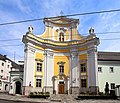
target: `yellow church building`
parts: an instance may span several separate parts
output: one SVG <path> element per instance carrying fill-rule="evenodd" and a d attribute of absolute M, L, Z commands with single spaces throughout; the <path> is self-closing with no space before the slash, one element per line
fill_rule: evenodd
<path fill-rule="evenodd" d="M 71 94 L 77 93 L 81 91 L 87 91 L 87 88 L 92 87 L 97 87 L 98 85 L 98 76 L 96 68 L 97 68 L 97 47 L 99 44 L 99 40 L 94 33 L 94 29 L 90 28 L 88 36 L 83 36 L 78 32 L 78 28 L 77 28 L 80 22 L 79 19 L 68 18 L 64 16 L 57 16 L 59 17 L 49 18 L 44 18 L 43 22 L 45 26 L 45 30 L 43 34 L 34 34 L 32 25 L 28 28 L 28 32 L 23 36 L 23 42 L 25 45 L 24 51 L 25 55 L 24 62 L 24 72 L 23 85 L 24 89 L 23 90 L 25 95 L 28 95 L 29 92 L 48 92 L 56 94 L 73 93 Z"/>

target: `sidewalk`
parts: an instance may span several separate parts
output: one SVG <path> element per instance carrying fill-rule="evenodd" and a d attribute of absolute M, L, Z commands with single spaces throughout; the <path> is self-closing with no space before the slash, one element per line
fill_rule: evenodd
<path fill-rule="evenodd" d="M 50 100 L 49 99 L 45 99 L 39 98 L 41 99 L 37 99 L 33 98 L 35 99 L 28 98 L 22 95 L 17 95 L 13 96 L 6 93 L 0 93 L 0 100 L 4 100 L 13 101 L 19 101 L 23 102 L 21 101 L 25 102 L 29 102 L 33 103 L 31 102 L 38 103 L 50 103 Z"/>

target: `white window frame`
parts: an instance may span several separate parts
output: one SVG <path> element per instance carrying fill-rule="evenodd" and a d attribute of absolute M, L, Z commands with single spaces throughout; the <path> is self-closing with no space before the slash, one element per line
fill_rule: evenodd
<path fill-rule="evenodd" d="M 37 62 L 36 64 L 36 68 L 37 72 L 42 72 L 42 63 L 41 62 Z M 38 66 L 38 64 L 39 64 L 39 65 Z"/>
<path fill-rule="evenodd" d="M 115 89 L 115 83 L 111 83 L 110 86 L 111 84 L 111 88 L 112 90 Z"/>
<path fill-rule="evenodd" d="M 80 64 L 81 69 L 80 67 L 80 72 L 83 73 L 87 71 L 86 64 L 87 63 L 84 63 Z"/>
<path fill-rule="evenodd" d="M 36 85 L 36 87 L 40 87 L 41 89 L 42 85 L 42 79 L 40 78 L 36 78 Z M 41 80 L 39 81 L 37 81 L 37 80 Z M 38 84 L 37 85 L 37 83 L 38 83 Z M 40 84 L 39 85 L 39 83 L 40 83 Z"/>

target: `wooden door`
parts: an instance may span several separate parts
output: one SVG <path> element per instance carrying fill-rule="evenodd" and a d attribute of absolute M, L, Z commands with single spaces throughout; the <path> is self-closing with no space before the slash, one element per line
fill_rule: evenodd
<path fill-rule="evenodd" d="M 59 92 L 59 94 L 64 94 L 64 84 L 58 84 Z"/>

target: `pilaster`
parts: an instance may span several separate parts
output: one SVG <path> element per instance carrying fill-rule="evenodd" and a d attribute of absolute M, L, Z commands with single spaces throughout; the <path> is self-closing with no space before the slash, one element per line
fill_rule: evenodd
<path fill-rule="evenodd" d="M 31 44 L 31 43 L 27 43 L 25 44 L 24 53 L 24 69 L 23 84 L 24 88 L 25 86 L 23 93 L 24 91 L 25 95 L 28 95 L 27 90 L 27 86 L 28 88 L 30 83 L 31 83 L 31 87 L 35 86 L 34 85 L 34 70 L 35 56 L 35 50 L 34 45 Z"/>
<path fill-rule="evenodd" d="M 71 90 L 73 87 L 79 87 L 79 73 L 78 75 L 79 69 L 79 63 L 78 65 L 79 60 L 78 56 L 78 52 L 77 48 L 73 49 L 72 49 L 70 53 L 70 86 Z M 72 90 L 70 91 L 72 94 Z"/>
<path fill-rule="evenodd" d="M 91 86 L 98 86 L 98 76 L 97 67 L 98 69 L 97 64 L 97 46 L 95 45 L 90 47 L 89 46 L 88 53 L 88 87 Z"/>

